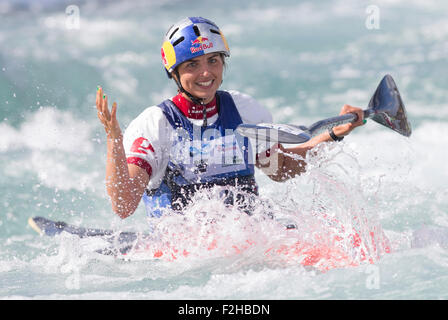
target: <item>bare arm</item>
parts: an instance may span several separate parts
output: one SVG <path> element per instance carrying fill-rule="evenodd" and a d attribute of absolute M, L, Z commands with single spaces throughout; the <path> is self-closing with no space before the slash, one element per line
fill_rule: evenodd
<path fill-rule="evenodd" d="M 98 117 L 104 126 L 107 136 L 107 153 L 106 176 L 106 185 L 107 191 L 111 199 L 112 208 L 115 213 L 123 219 L 133 214 L 139 203 L 145 188 L 149 181 L 149 177 L 146 170 L 132 164 L 127 164 L 123 143 L 123 136 L 116 117 L 117 107 L 116 101 L 113 104 L 111 112 L 109 112 L 108 105 L 107 96 L 103 94 L 103 91 L 100 87 L 97 92 L 96 103 L 98 113 Z"/>
<path fill-rule="evenodd" d="M 305 143 L 289 148 L 285 148 L 280 144 L 275 145 L 269 152 L 269 157 L 265 154 L 257 156 L 257 160 L 256 165 L 273 180 L 279 182 L 287 180 L 303 173 L 306 171 L 306 158 L 307 152 L 311 150 L 320 143 L 329 141 L 333 141 L 328 132 L 325 132 L 315 137 L 314 137 Z M 341 110 L 340 115 L 348 113 L 355 113 L 358 115 L 358 119 L 355 123 L 351 123 L 338 126 L 332 129 L 337 137 L 342 137 L 348 135 L 353 129 L 363 124 L 363 113 L 362 109 L 354 107 L 348 105 L 344 105 Z"/>

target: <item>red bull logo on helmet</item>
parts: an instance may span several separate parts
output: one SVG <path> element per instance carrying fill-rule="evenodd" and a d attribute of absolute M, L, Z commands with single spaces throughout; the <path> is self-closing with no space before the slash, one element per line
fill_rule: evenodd
<path fill-rule="evenodd" d="M 190 49 L 191 51 L 191 53 L 195 53 L 199 51 L 205 50 L 211 48 L 213 48 L 213 43 L 209 41 L 207 37 L 198 36 L 196 39 L 191 41 L 191 45 L 192 45 Z"/>

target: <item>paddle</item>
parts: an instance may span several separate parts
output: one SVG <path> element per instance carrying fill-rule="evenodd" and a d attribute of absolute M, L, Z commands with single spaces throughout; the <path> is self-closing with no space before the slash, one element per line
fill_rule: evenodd
<path fill-rule="evenodd" d="M 301 125 L 262 123 L 257 125 L 247 124 L 242 124 L 237 127 L 237 131 L 243 136 L 260 140 L 284 143 L 300 144 L 305 142 L 324 131 L 339 125 L 357 121 L 357 115 L 351 113 L 345 115 L 328 118 L 317 122 L 308 127 Z M 369 103 L 367 110 L 364 110 L 364 119 L 369 118 L 407 137 L 410 137 L 412 131 L 406 115 L 406 111 L 397 87 L 391 75 L 385 75 L 379 84 Z"/>

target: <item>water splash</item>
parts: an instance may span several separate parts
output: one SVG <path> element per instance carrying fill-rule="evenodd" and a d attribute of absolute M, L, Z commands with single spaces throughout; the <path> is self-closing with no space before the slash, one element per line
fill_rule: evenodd
<path fill-rule="evenodd" d="M 298 265 L 315 268 L 321 271 L 337 268 L 355 266 L 365 263 L 375 263 L 386 253 L 390 252 L 390 244 L 379 223 L 375 214 L 375 208 L 368 200 L 363 188 L 359 164 L 349 148 L 345 149 L 344 144 L 325 144 L 314 155 L 310 155 L 307 172 L 300 177 L 294 179 L 286 184 L 286 193 L 281 201 L 260 197 L 254 204 L 250 214 L 243 213 L 235 206 L 229 206 L 221 197 L 221 187 L 197 192 L 182 215 L 170 212 L 160 218 L 152 218 L 149 223 L 153 233 L 149 235 L 142 235 L 131 253 L 126 256 L 130 259 L 158 259 L 172 261 L 243 257 L 246 265 L 256 265 L 261 263 L 272 267 Z"/>

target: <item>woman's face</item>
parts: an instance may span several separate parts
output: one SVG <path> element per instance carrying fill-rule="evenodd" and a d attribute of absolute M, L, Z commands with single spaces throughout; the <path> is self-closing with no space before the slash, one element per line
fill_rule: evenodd
<path fill-rule="evenodd" d="M 204 103 L 211 102 L 215 96 L 215 94 L 221 84 L 223 71 L 224 62 L 220 53 L 210 53 L 205 55 L 189 60 L 179 65 L 178 70 L 181 83 L 184 89 L 195 97 L 202 98 Z"/>

